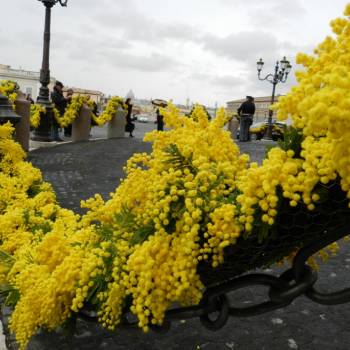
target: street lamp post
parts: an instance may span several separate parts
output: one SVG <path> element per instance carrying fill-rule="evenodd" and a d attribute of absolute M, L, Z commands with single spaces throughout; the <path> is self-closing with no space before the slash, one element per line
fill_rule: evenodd
<path fill-rule="evenodd" d="M 289 61 L 285 57 L 280 61 L 276 62 L 274 74 L 268 74 L 262 79 L 260 75 L 265 62 L 261 59 L 257 62 L 258 78 L 260 81 L 266 80 L 270 82 L 273 86 L 271 100 L 271 105 L 274 103 L 276 86 L 279 82 L 285 83 L 287 79 L 292 67 Z M 273 112 L 270 108 L 269 112 L 268 123 L 268 127 L 267 131 L 266 138 L 272 139 L 272 120 Z"/>
<path fill-rule="evenodd" d="M 42 66 L 40 72 L 40 81 L 41 85 L 37 102 L 46 108 L 46 113 L 41 116 L 40 124 L 36 130 L 35 130 L 33 139 L 39 141 L 52 141 L 52 135 L 51 131 L 53 116 L 53 110 L 49 95 L 49 90 L 48 86 L 50 82 L 49 56 L 50 52 L 50 36 L 51 14 L 51 9 L 58 1 L 61 6 L 67 6 L 68 0 L 39 0 L 44 4 L 45 8 L 45 19 L 44 36 L 43 53 Z"/>
<path fill-rule="evenodd" d="M 9 121 L 13 126 L 21 120 L 21 117 L 14 112 L 12 107 L 7 97 L 4 95 L 0 93 L 0 125 L 5 123 Z"/>

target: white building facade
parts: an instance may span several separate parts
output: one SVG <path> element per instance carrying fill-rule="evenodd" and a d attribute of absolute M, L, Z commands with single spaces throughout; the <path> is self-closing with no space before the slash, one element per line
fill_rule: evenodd
<path fill-rule="evenodd" d="M 40 76 L 40 72 L 31 71 L 20 69 L 14 69 L 9 65 L 0 64 L 0 80 L 10 80 L 16 82 L 19 86 L 21 91 L 25 94 L 30 94 L 35 101 L 39 92 L 40 84 L 39 80 Z M 51 78 L 51 82 L 54 82 L 56 80 L 53 78 Z"/>

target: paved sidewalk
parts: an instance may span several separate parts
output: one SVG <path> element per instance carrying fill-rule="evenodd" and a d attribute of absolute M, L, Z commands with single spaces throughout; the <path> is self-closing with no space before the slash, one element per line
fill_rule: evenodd
<path fill-rule="evenodd" d="M 350 350 L 350 304 L 338 306 L 320 306 L 301 296 L 287 308 L 259 316 L 248 318 L 231 318 L 226 326 L 218 332 L 211 332 L 202 327 L 199 320 L 174 322 L 170 331 L 166 334 L 149 333 L 145 334 L 139 330 L 121 329 L 112 334 L 105 331 L 95 324 L 79 320 L 76 334 L 69 337 L 62 334 L 49 334 L 42 332 L 31 341 L 28 350 L 93 350 L 97 349 L 120 350 L 233 350 L 282 350 L 286 349 L 319 350 Z M 90 197 L 95 193 L 101 193 L 105 199 L 114 190 L 123 174 L 122 167 L 128 157 L 134 152 L 150 151 L 150 145 L 135 139 L 124 138 L 62 145 L 50 148 L 39 149 L 29 154 L 29 160 L 42 170 L 45 179 L 52 183 L 62 206 L 79 211 L 79 201 Z M 344 245 L 339 255 L 328 264 L 321 267 L 319 287 L 326 291 L 344 288 L 349 280 L 350 266 L 350 250 L 348 245 Z M 240 307 L 263 301 L 266 296 L 266 288 L 258 287 L 254 289 L 246 289 L 232 293 L 231 299 Z M 240 144 L 242 150 L 251 154 L 253 160 L 261 160 L 265 152 L 265 146 L 271 143 L 260 141 Z M 275 269 L 266 271 L 271 273 L 279 271 Z"/>
<path fill-rule="evenodd" d="M 45 180 L 52 184 L 57 195 L 59 201 L 62 206 L 80 212 L 80 200 L 90 198 L 96 193 L 100 193 L 104 198 L 108 198 L 110 192 L 114 191 L 119 182 L 120 178 L 124 176 L 123 167 L 126 161 L 133 153 L 138 152 L 150 151 L 151 145 L 140 141 L 128 138 L 120 138 L 122 139 L 99 140 L 87 142 L 73 143 L 69 143 L 50 148 L 41 148 L 29 153 L 28 159 L 35 166 L 42 170 Z"/>

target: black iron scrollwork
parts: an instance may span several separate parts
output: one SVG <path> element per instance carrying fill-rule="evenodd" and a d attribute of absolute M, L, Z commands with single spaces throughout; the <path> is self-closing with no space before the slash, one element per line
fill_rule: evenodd
<path fill-rule="evenodd" d="M 328 305 L 333 305 L 345 303 L 350 301 L 350 288 L 340 291 L 327 294 L 321 293 L 316 290 L 314 286 L 318 277 L 316 272 L 307 263 L 307 259 L 325 247 L 349 234 L 349 229 L 347 225 L 343 227 L 334 231 L 329 230 L 325 233 L 324 237 L 306 246 L 300 250 L 294 259 L 292 267 L 283 273 L 278 277 L 263 273 L 256 273 L 240 276 L 207 288 L 199 305 L 172 309 L 166 312 L 164 321 L 162 325 L 152 325 L 150 328 L 154 331 L 163 333 L 169 331 L 172 321 L 199 318 L 202 325 L 206 328 L 212 331 L 216 331 L 224 327 L 230 316 L 235 317 L 248 317 L 262 314 L 276 310 L 287 306 L 294 300 L 303 294 L 316 303 Z M 231 306 L 229 301 L 228 294 L 250 286 L 263 286 L 268 287 L 268 291 L 266 300 L 258 304 L 247 307 L 241 307 Z M 120 325 L 128 327 L 137 327 L 137 321 L 128 321 L 125 315 Z M 81 318 L 88 318 L 91 316 L 84 313 Z"/>
<path fill-rule="evenodd" d="M 348 227 L 344 227 L 343 229 L 339 229 L 335 232 L 328 231 L 324 239 L 319 239 L 315 242 L 301 249 L 293 261 L 293 266 L 278 277 L 272 275 L 255 273 L 241 276 L 214 286 L 207 289 L 200 304 L 194 307 L 182 308 L 170 310 L 166 314 L 166 329 L 169 329 L 170 321 L 177 319 L 186 319 L 199 317 L 202 325 L 206 328 L 213 331 L 221 329 L 226 323 L 230 316 L 237 317 L 249 317 L 265 313 L 288 306 L 293 300 L 302 295 L 304 295 L 315 302 L 327 305 L 333 305 L 345 303 L 350 301 L 350 287 L 341 291 L 326 294 L 318 292 L 314 286 L 318 277 L 316 272 L 306 263 L 309 257 L 310 257 L 325 247 L 349 234 Z M 267 300 L 259 304 L 241 308 L 230 306 L 227 295 L 242 288 L 259 285 L 269 287 Z M 211 318 L 211 314 L 215 314 L 215 319 Z M 157 326 L 158 330 L 162 326 Z"/>

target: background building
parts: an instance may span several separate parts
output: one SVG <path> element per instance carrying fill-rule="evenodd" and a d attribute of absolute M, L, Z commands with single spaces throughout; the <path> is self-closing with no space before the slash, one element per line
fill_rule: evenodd
<path fill-rule="evenodd" d="M 63 92 L 65 96 L 66 94 L 68 89 L 72 89 L 74 93 L 73 96 L 78 96 L 76 95 L 85 96 L 90 96 L 90 99 L 98 104 L 99 104 L 102 102 L 104 102 L 104 95 L 102 92 L 94 90 L 83 89 L 81 88 L 69 87 L 65 86 L 63 89 Z"/>
<path fill-rule="evenodd" d="M 254 98 L 254 102 L 256 107 L 256 111 L 254 117 L 254 122 L 267 121 L 269 114 L 269 108 L 271 104 L 271 96 L 267 96 L 265 97 L 256 97 Z M 241 103 L 245 101 L 245 97 L 244 99 L 240 99 L 227 102 L 227 110 L 231 112 L 236 112 L 239 107 Z M 277 102 L 280 95 L 275 97 L 275 102 Z M 273 118 L 274 120 L 274 115 Z"/>
<path fill-rule="evenodd" d="M 19 86 L 21 91 L 25 94 L 30 94 L 35 101 L 37 97 L 39 92 L 40 85 L 39 81 L 40 73 L 35 71 L 31 71 L 20 69 L 14 69 L 9 65 L 0 64 L 0 80 L 10 80 L 16 82 Z M 55 83 L 56 79 L 51 77 L 51 83 L 49 87 Z"/>

